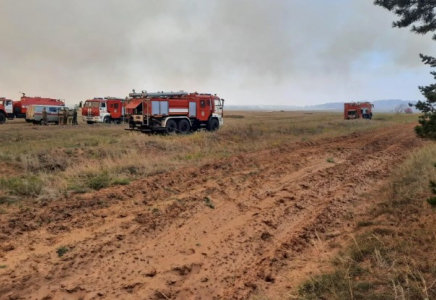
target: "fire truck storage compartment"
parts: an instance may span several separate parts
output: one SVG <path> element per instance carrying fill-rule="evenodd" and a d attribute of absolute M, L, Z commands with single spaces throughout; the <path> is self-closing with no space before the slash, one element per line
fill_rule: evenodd
<path fill-rule="evenodd" d="M 168 101 L 151 101 L 152 109 L 152 115 L 169 115 L 169 108 Z"/>
<path fill-rule="evenodd" d="M 189 117 L 196 117 L 197 115 L 197 103 L 195 102 L 189 102 Z"/>

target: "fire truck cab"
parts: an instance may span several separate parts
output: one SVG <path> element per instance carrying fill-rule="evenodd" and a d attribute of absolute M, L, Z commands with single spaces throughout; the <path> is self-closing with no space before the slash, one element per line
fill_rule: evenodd
<path fill-rule="evenodd" d="M 174 134 L 178 133 L 183 134 L 198 130 L 202 128 L 212 131 L 217 130 L 223 126 L 223 112 L 224 100 L 215 95 L 183 92 L 168 92 L 148 93 L 144 91 L 141 93 L 134 93 L 129 94 L 130 98 L 129 104 L 126 105 L 126 109 L 132 111 L 129 121 L 129 128 L 143 132 L 153 132 L 160 131 L 169 134 Z"/>
<path fill-rule="evenodd" d="M 369 102 L 354 102 L 350 103 L 344 103 L 344 119 L 361 119 L 359 118 L 368 119 L 372 119 L 373 114 L 372 113 L 372 108 L 375 106 Z"/>
<path fill-rule="evenodd" d="M 6 119 L 10 119 L 10 120 L 14 119 L 13 108 L 13 102 L 12 100 L 1 97 L 0 100 L 0 124 L 4 124 L 6 121 Z"/>
<path fill-rule="evenodd" d="M 125 120 L 125 99 L 112 97 L 106 97 L 104 98 L 96 98 L 85 101 L 82 108 L 82 115 L 83 121 L 89 124 L 98 123 L 112 123 L 110 122 L 119 123 Z"/>

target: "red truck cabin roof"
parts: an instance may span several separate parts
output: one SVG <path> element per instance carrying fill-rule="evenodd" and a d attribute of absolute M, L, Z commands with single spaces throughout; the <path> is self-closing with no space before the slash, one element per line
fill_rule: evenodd
<path fill-rule="evenodd" d="M 123 98 L 119 98 L 109 97 L 107 98 L 95 98 L 86 100 L 84 104 L 83 103 L 83 107 L 90 106 L 94 106 L 90 104 L 92 103 L 104 103 L 119 102 L 123 102 L 126 100 Z M 89 103 L 88 105 L 86 104 Z"/>

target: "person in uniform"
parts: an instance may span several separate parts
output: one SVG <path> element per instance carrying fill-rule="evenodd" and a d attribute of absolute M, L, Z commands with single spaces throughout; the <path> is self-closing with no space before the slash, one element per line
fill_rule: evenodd
<path fill-rule="evenodd" d="M 48 121 L 46 108 L 44 106 L 42 113 L 42 123 L 43 125 L 47 125 Z"/>
<path fill-rule="evenodd" d="M 75 126 L 73 125 L 78 125 L 77 118 L 77 111 L 75 108 L 73 111 L 72 125 Z"/>
<path fill-rule="evenodd" d="M 58 111 L 58 120 L 57 124 L 59 125 L 63 125 L 63 111 L 59 106 Z"/>
<path fill-rule="evenodd" d="M 67 125 L 68 117 L 68 112 L 67 108 L 64 108 L 63 115 L 63 125 Z"/>

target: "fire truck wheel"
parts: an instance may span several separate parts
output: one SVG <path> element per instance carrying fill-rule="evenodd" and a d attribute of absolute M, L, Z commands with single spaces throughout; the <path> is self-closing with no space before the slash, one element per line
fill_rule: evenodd
<path fill-rule="evenodd" d="M 219 127 L 219 121 L 215 118 L 213 118 L 209 121 L 208 128 L 206 128 L 210 131 L 216 131 Z"/>
<path fill-rule="evenodd" d="M 166 133 L 169 134 L 176 134 L 177 128 L 177 123 L 173 120 L 171 119 L 166 122 Z"/>
<path fill-rule="evenodd" d="M 108 124 L 111 122 L 110 118 L 111 117 L 108 116 L 104 117 L 103 122 L 103 123 Z"/>
<path fill-rule="evenodd" d="M 183 119 L 179 121 L 178 128 L 180 134 L 188 134 L 190 131 L 190 124 L 188 120 L 184 119 Z"/>
<path fill-rule="evenodd" d="M 6 121 L 6 117 L 4 113 L 0 113 L 0 124 L 4 124 Z"/>

